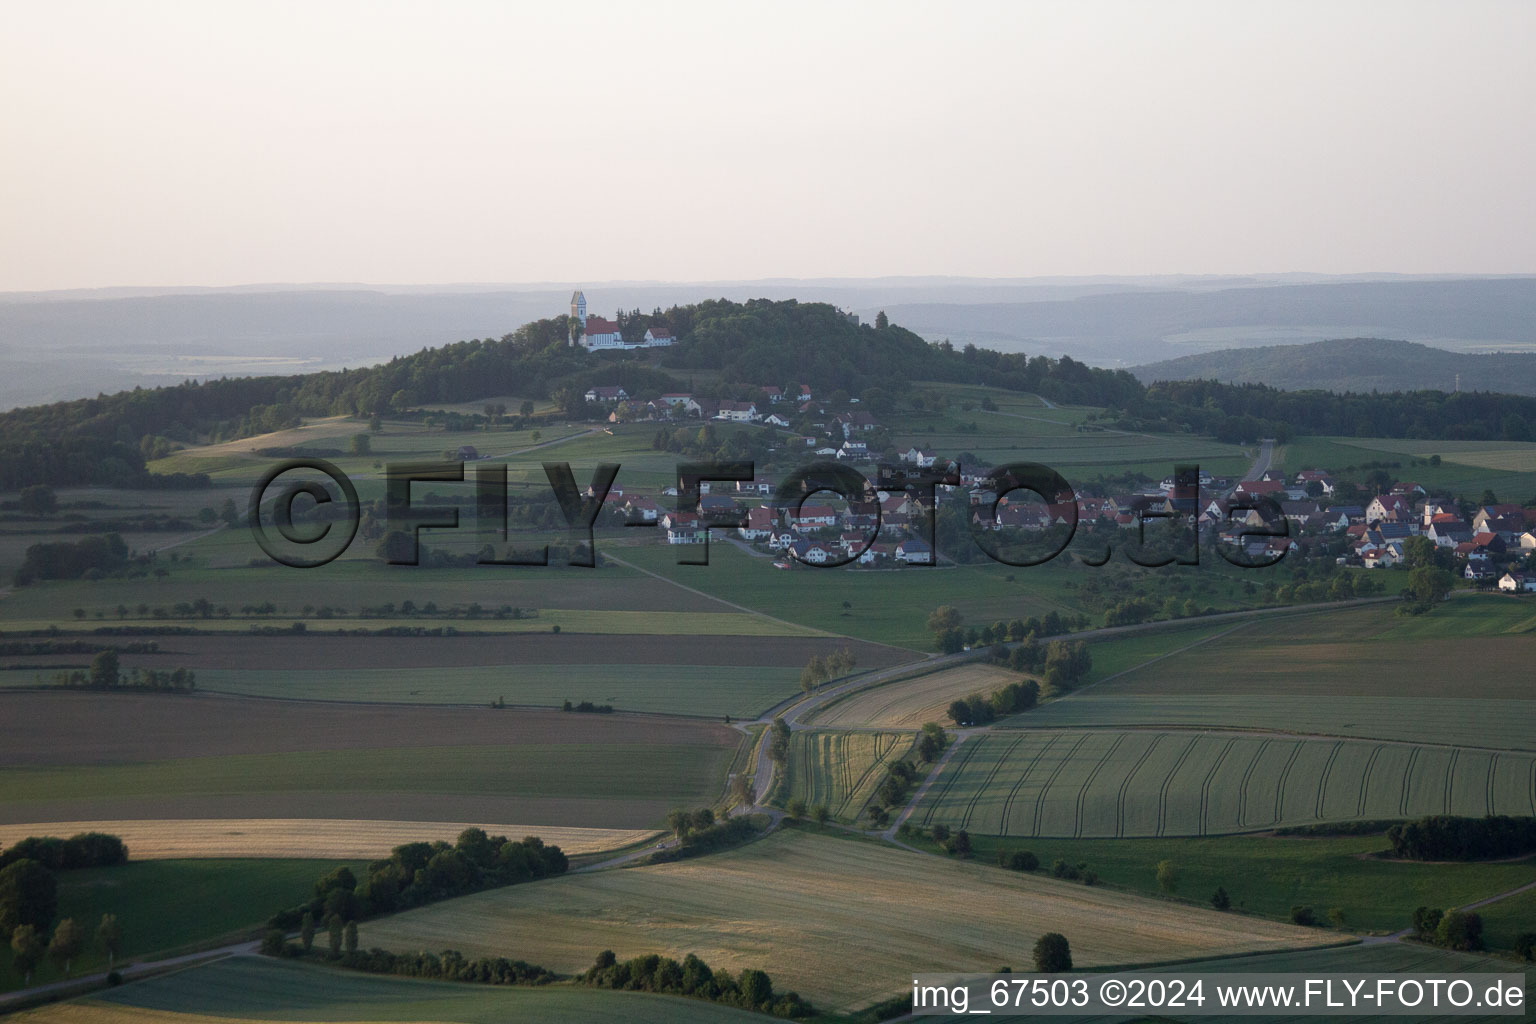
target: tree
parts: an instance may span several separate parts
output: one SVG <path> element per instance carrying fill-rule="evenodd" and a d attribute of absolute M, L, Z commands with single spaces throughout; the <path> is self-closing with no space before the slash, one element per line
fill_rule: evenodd
<path fill-rule="evenodd" d="M 1156 875 L 1158 884 L 1161 890 L 1168 893 L 1174 893 L 1177 889 L 1180 873 L 1176 864 L 1170 860 L 1163 860 L 1156 865 Z"/>
<path fill-rule="evenodd" d="M 358 948 L 358 930 L 356 920 L 347 922 L 344 934 L 344 948 L 347 953 L 355 953 Z"/>
<path fill-rule="evenodd" d="M 220 518 L 226 525 L 233 525 L 237 523 L 239 518 L 238 510 L 233 498 L 227 498 L 221 507 Z"/>
<path fill-rule="evenodd" d="M 84 935 L 73 918 L 66 918 L 59 922 L 48 948 L 48 956 L 62 971 L 68 977 L 72 962 L 84 948 Z"/>
<path fill-rule="evenodd" d="M 1213 908 L 1219 911 L 1224 911 L 1230 909 L 1231 905 L 1231 901 L 1229 896 L 1224 887 L 1219 886 L 1213 894 L 1210 901 Z"/>
<path fill-rule="evenodd" d="M 535 406 L 534 402 L 530 400 L 524 400 L 521 404 L 519 408 L 520 415 L 525 418 L 529 418 L 534 414 Z"/>
<path fill-rule="evenodd" d="M 948 852 L 963 859 L 971 857 L 972 851 L 972 843 L 967 830 L 961 828 L 953 834 L 947 845 Z"/>
<path fill-rule="evenodd" d="M 24 976 L 24 985 L 30 986 L 32 974 L 45 953 L 46 945 L 35 925 L 27 924 L 15 928 L 11 935 L 11 947 L 13 954 L 13 968 Z"/>
<path fill-rule="evenodd" d="M 328 930 L 329 948 L 329 954 L 332 959 L 340 958 L 342 948 L 344 925 L 339 915 L 332 914 L 326 921 Z"/>
<path fill-rule="evenodd" d="M 813 808 L 811 812 L 813 819 L 819 824 L 826 824 L 831 818 L 830 810 L 826 804 L 818 804 Z"/>
<path fill-rule="evenodd" d="M 797 797 L 789 801 L 787 807 L 787 812 L 790 817 L 798 819 L 804 819 L 807 814 L 807 805 L 805 800 Z"/>
<path fill-rule="evenodd" d="M 1475 951 L 1483 948 L 1482 931 L 1483 924 L 1481 917 L 1477 913 L 1451 910 L 1445 913 L 1441 918 L 1435 930 L 1435 940 L 1437 944 L 1450 949 L 1462 951 Z"/>
<path fill-rule="evenodd" d="M 927 629 L 938 637 L 951 630 L 959 629 L 963 624 L 963 619 L 957 609 L 950 605 L 943 605 L 935 609 L 927 619 Z"/>
<path fill-rule="evenodd" d="M 1290 919 L 1293 924 L 1305 927 L 1310 927 L 1316 925 L 1316 916 L 1311 906 L 1297 905 L 1291 908 Z"/>
<path fill-rule="evenodd" d="M 18 506 L 24 514 L 35 516 L 52 515 L 57 509 L 57 496 L 53 488 L 45 484 L 36 484 L 22 489 L 18 496 Z"/>
<path fill-rule="evenodd" d="M 90 662 L 89 675 L 90 686 L 97 688 L 108 688 L 116 686 L 120 679 L 118 651 L 108 648 L 97 653 Z"/>
<path fill-rule="evenodd" d="M 57 884 L 51 872 L 36 860 L 22 859 L 7 865 L 0 873 L 0 934 L 11 932 L 23 925 L 32 925 L 41 933 L 46 933 L 57 912 Z"/>
<path fill-rule="evenodd" d="M 1010 870 L 1019 871 L 1034 871 L 1038 869 L 1039 865 L 1038 857 L 1030 851 L 1016 851 L 1010 855 L 1007 866 Z"/>
<path fill-rule="evenodd" d="M 352 436 L 349 443 L 349 452 L 353 455 L 366 455 L 371 453 L 371 440 L 368 434 L 364 433 L 359 433 Z"/>
<path fill-rule="evenodd" d="M 692 817 L 689 811 L 679 808 L 669 811 L 666 819 L 668 827 L 678 839 L 683 839 L 692 829 Z"/>
<path fill-rule="evenodd" d="M 889 326 L 889 320 L 887 315 L 883 309 L 877 312 L 875 323 L 876 330 L 886 330 Z"/>
<path fill-rule="evenodd" d="M 1449 593 L 1453 584 L 1453 579 L 1449 573 L 1436 568 L 1424 567 L 1415 570 L 1411 573 L 1407 591 L 1408 595 L 1420 604 L 1426 606 L 1432 605 L 1444 600 Z"/>
<path fill-rule="evenodd" d="M 120 951 L 122 942 L 122 932 L 115 914 L 104 914 L 97 928 L 96 937 L 98 944 L 108 953 L 109 961 L 109 968 L 115 963 L 115 959 Z"/>
<path fill-rule="evenodd" d="M 306 910 L 302 917 L 300 935 L 302 948 L 305 953 L 312 951 L 316 930 L 314 914 Z"/>
<path fill-rule="evenodd" d="M 1514 946 L 1515 954 L 1527 962 L 1536 960 L 1536 932 L 1526 932 L 1520 934 L 1516 939 Z"/>
<path fill-rule="evenodd" d="M 1067 939 L 1061 933 L 1051 932 L 1041 936 L 1034 945 L 1033 957 L 1036 970 L 1043 973 L 1053 973 L 1071 970 L 1072 966 L 1070 947 Z"/>

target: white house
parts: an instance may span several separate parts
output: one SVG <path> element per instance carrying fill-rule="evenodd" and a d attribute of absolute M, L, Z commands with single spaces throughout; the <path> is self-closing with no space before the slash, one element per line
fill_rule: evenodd
<path fill-rule="evenodd" d="M 1506 572 L 1498 581 L 1498 587 L 1501 591 L 1514 593 L 1519 592 L 1536 592 L 1536 576 L 1526 576 L 1512 572 Z"/>
<path fill-rule="evenodd" d="M 647 329 L 643 338 L 642 347 L 662 347 L 669 346 L 675 343 L 675 339 L 668 328 L 656 326 Z"/>
<path fill-rule="evenodd" d="M 626 400 L 629 396 L 622 386 L 598 386 L 590 389 L 584 395 L 585 401 L 590 403 L 597 402 L 620 401 Z"/>
<path fill-rule="evenodd" d="M 758 419 L 757 410 L 755 404 L 751 402 L 721 401 L 716 419 L 734 422 L 752 422 Z"/>
<path fill-rule="evenodd" d="M 909 564 L 931 564 L 933 560 L 933 550 L 926 542 L 919 538 L 911 537 L 900 542 L 895 549 L 895 558 Z"/>

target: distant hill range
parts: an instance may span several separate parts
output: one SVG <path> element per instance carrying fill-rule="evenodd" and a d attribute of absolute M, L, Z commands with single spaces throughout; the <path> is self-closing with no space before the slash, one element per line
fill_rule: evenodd
<path fill-rule="evenodd" d="M 1436 390 L 1489 391 L 1536 397 L 1536 353 L 1466 354 L 1405 341 L 1357 337 L 1304 344 L 1225 349 L 1132 367 L 1132 372 L 1143 382 L 1208 379 L 1228 383 L 1258 383 L 1281 389 L 1368 392 Z"/>

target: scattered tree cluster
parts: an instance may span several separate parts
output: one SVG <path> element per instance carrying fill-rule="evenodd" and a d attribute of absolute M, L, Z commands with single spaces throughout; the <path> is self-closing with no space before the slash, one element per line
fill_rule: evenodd
<path fill-rule="evenodd" d="M 619 962 L 611 951 L 604 951 L 597 958 L 592 968 L 579 977 L 579 983 L 598 988 L 650 992 L 691 997 L 786 1018 L 808 1018 L 814 1011 L 813 1006 L 793 992 L 776 994 L 768 974 L 749 967 L 735 977 L 714 970 L 696 956 L 689 954 L 682 962 L 653 954 Z"/>
<path fill-rule="evenodd" d="M 825 656 L 813 655 L 801 673 L 801 687 L 804 692 L 810 693 L 823 684 L 850 674 L 858 663 L 851 649 L 844 646 Z"/>
<path fill-rule="evenodd" d="M 1033 679 L 1009 683 L 985 696 L 979 693 L 952 702 L 948 709 L 948 715 L 958 726 L 975 726 L 988 724 L 999 718 L 1029 710 L 1036 705 L 1039 695 L 1039 686 Z"/>
<path fill-rule="evenodd" d="M 1476 951 L 1484 948 L 1482 919 L 1476 912 L 1444 910 L 1422 906 L 1415 910 L 1413 917 L 1413 927 L 1416 935 L 1420 940 L 1458 951 Z"/>

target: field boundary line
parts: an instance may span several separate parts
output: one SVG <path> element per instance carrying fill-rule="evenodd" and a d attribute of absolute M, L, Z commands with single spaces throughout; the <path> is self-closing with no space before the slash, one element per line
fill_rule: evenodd
<path fill-rule="evenodd" d="M 1455 774 L 1459 760 L 1460 748 L 1453 748 L 1451 754 L 1450 761 L 1446 769 L 1444 785 L 1442 814 L 1449 815 L 1453 796 Z"/>
<path fill-rule="evenodd" d="M 924 798 L 929 789 L 942 772 L 955 753 L 968 737 L 968 734 L 958 734 L 953 742 L 931 769 L 928 775 L 914 793 L 909 801 L 884 835 L 887 840 L 896 842 L 894 837 L 899 826 L 914 815 L 919 804 Z M 932 817 L 932 807 L 924 821 Z M 916 848 L 906 847 L 917 852 Z"/>

